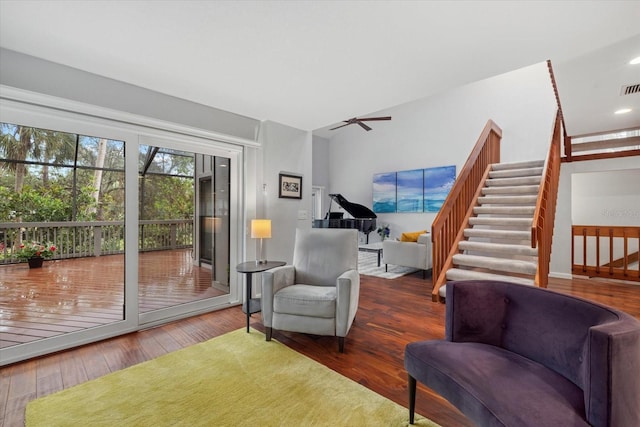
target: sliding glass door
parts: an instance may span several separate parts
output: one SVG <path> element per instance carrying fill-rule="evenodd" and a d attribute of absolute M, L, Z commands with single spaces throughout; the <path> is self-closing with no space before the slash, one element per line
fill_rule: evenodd
<path fill-rule="evenodd" d="M 125 281 L 124 270 L 124 210 L 125 204 L 124 141 L 95 136 L 0 122 L 0 258 L 0 319 L 3 327 L 0 336 L 0 348 L 7 348 L 114 323 L 124 320 Z"/>
<path fill-rule="evenodd" d="M 237 303 L 241 295 L 233 268 L 239 261 L 241 250 L 241 183 L 242 147 L 214 140 L 63 111 L 3 100 L 0 109 L 3 121 L 0 125 L 0 318 L 3 332 L 0 336 L 0 365 L 84 344 Z M 29 268 L 28 255 L 45 257 L 41 267 Z"/>
<path fill-rule="evenodd" d="M 153 323 L 185 315 L 201 309 L 205 306 L 211 307 L 228 302 L 230 292 L 232 213 L 235 209 L 232 205 L 232 192 L 237 191 L 233 181 L 235 162 L 235 156 L 213 150 L 208 153 L 180 150 L 181 143 L 173 141 L 145 139 L 139 146 L 139 214 L 140 248 L 138 276 L 138 303 L 141 323 Z"/>

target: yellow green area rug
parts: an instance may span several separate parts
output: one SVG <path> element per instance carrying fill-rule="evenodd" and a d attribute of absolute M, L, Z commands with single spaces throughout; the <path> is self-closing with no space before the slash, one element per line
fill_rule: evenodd
<path fill-rule="evenodd" d="M 154 426 L 402 426 L 408 426 L 408 410 L 351 380 L 274 340 L 266 342 L 263 334 L 252 329 L 249 335 L 243 328 L 205 342 L 183 349 L 30 402 L 26 410 L 26 426 Z M 416 426 L 438 426 L 425 418 L 417 416 Z"/>

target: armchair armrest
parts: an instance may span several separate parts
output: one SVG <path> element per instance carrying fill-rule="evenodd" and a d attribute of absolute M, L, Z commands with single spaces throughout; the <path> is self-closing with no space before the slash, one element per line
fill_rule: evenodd
<path fill-rule="evenodd" d="M 261 307 L 263 322 L 265 327 L 272 327 L 273 307 L 273 295 L 283 288 L 295 284 L 295 269 L 293 265 L 286 265 L 284 266 L 278 267 L 262 272 L 262 282 Z"/>
<path fill-rule="evenodd" d="M 424 233 L 420 235 L 419 234 L 417 241 L 417 243 L 428 245 L 430 245 L 431 241 L 431 238 L 430 233 Z"/>
<path fill-rule="evenodd" d="M 585 408 L 588 421 L 592 423 L 596 420 L 610 420 L 610 425 L 615 426 L 629 425 L 630 420 L 640 420 L 640 409 L 637 402 L 640 395 L 640 382 L 629 372 L 640 372 L 640 331 L 637 326 L 637 322 L 629 316 L 623 316 L 620 321 L 597 325 L 590 328 L 588 340 L 588 378 L 585 389 Z"/>
<path fill-rule="evenodd" d="M 336 335 L 339 337 L 345 337 L 351 326 L 355 317 L 359 301 L 360 277 L 357 270 L 348 270 L 337 278 L 336 289 L 337 298 L 336 303 Z"/>
<path fill-rule="evenodd" d="M 385 240 L 383 243 L 383 264 L 389 264 L 399 265 L 426 270 L 431 268 L 431 243 L 427 234 L 422 234 L 417 242 L 405 242 L 393 240 Z"/>

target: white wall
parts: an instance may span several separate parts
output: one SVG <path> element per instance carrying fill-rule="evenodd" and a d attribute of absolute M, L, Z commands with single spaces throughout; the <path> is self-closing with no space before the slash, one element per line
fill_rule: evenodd
<path fill-rule="evenodd" d="M 313 135 L 313 152 L 312 156 L 313 166 L 313 173 L 312 182 L 313 186 L 323 187 L 324 189 L 322 204 L 322 212 L 325 213 L 329 205 L 329 201 L 328 192 L 330 184 L 329 166 L 330 160 L 329 155 L 330 157 L 330 144 L 328 139 Z"/>
<path fill-rule="evenodd" d="M 571 204 L 572 224 L 577 225 L 603 225 L 626 226 L 640 226 L 640 168 L 614 171 L 609 170 L 583 173 L 574 172 L 571 177 L 572 199 Z M 636 160 L 637 166 L 640 166 L 640 160 Z"/>
<path fill-rule="evenodd" d="M 103 107 L 189 126 L 254 141 L 260 121 L 254 119 L 160 93 L 115 80 L 6 49 L 0 47 L 0 82 L 4 85 Z"/>
<path fill-rule="evenodd" d="M 581 220 L 597 221 L 594 225 L 605 223 L 609 221 L 617 221 L 616 216 L 609 216 L 607 212 L 626 212 L 630 214 L 623 219 L 631 225 L 639 225 L 640 219 L 637 214 L 640 209 L 640 204 L 628 205 L 620 198 L 616 197 L 593 201 L 595 203 L 590 206 L 584 202 L 584 190 L 581 186 L 585 181 L 584 174 L 588 173 L 608 171 L 619 171 L 624 175 L 637 176 L 633 170 L 637 170 L 640 166 L 640 161 L 637 156 L 614 159 L 562 163 L 558 194 L 550 270 L 553 277 L 571 278 L 571 233 L 572 219 Z M 637 179 L 622 186 L 622 191 L 637 195 L 640 190 Z M 572 210 L 573 204 L 572 183 L 575 176 L 579 185 L 575 188 L 580 192 L 574 208 L 581 209 L 574 214 Z"/>
<path fill-rule="evenodd" d="M 486 123 L 491 118 L 503 129 L 502 150 L 502 161 L 543 159 L 548 149 L 556 106 L 546 63 L 535 65 L 468 85 L 434 96 L 367 115 L 368 116 L 391 115 L 392 121 L 371 122 L 372 131 L 366 132 L 356 124 L 331 132 L 329 164 L 314 163 L 314 168 L 329 167 L 329 192 L 340 193 L 350 201 L 372 208 L 372 177 L 376 173 L 451 165 L 455 165 L 459 172 Z M 391 237 L 398 237 L 401 232 L 430 229 L 435 213 L 378 214 L 378 224 L 391 224 Z M 372 241 L 379 239 L 375 232 L 370 235 Z"/>
<path fill-rule="evenodd" d="M 265 241 L 264 246 L 266 254 L 268 260 L 281 260 L 291 264 L 293 257 L 293 246 L 296 228 L 311 228 L 312 149 L 312 137 L 311 133 L 268 121 L 262 123 L 259 140 L 263 148 L 263 168 L 262 183 L 258 178 L 257 185 L 261 193 L 264 183 L 267 191 L 264 195 L 264 216 L 272 220 L 272 238 Z M 302 200 L 278 197 L 279 173 L 285 173 L 302 177 Z"/>

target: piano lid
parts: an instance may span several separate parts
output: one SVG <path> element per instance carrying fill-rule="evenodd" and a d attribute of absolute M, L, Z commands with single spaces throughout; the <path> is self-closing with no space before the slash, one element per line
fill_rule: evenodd
<path fill-rule="evenodd" d="M 359 219 L 366 219 L 377 218 L 377 215 L 371 210 L 365 206 L 356 203 L 350 202 L 344 198 L 341 194 L 329 194 L 329 197 L 344 209 L 348 213 L 354 218 Z"/>

